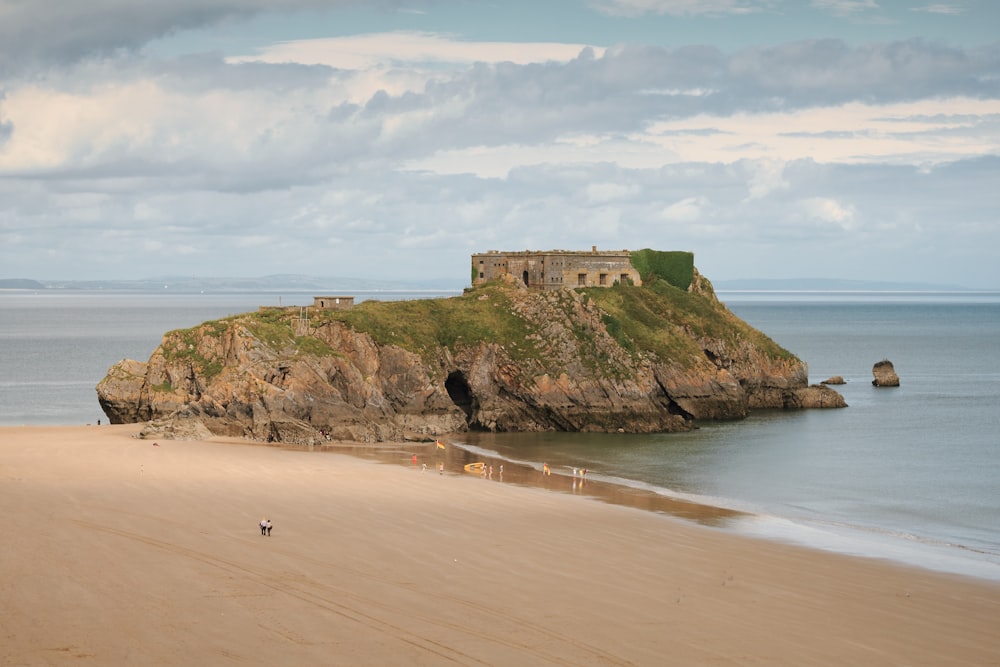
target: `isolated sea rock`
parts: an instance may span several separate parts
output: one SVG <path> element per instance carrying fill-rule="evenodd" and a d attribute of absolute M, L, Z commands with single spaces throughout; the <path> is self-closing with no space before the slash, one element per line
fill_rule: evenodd
<path fill-rule="evenodd" d="M 891 361 L 885 359 L 874 364 L 873 369 L 873 374 L 874 378 L 872 382 L 873 386 L 880 387 L 898 387 L 900 382 L 899 378 L 895 371 Z"/>
<path fill-rule="evenodd" d="M 827 385 L 843 385 L 847 383 L 842 376 L 836 375 L 822 381 L 820 384 Z"/>
<path fill-rule="evenodd" d="M 715 297 L 709 282 L 698 275 L 688 291 L 657 281 L 641 286 L 540 291 L 494 282 L 452 298 L 391 302 L 367 301 L 345 311 L 310 310 L 304 319 L 299 308 L 265 309 L 167 333 L 147 363 L 125 360 L 112 367 L 97 388 L 99 402 L 113 424 L 163 419 L 149 434 L 169 438 L 173 422 L 195 422 L 214 434 L 304 444 L 315 442 L 320 432 L 334 439 L 369 442 L 428 438 L 463 430 L 522 431 L 666 432 L 688 430 L 701 420 L 743 419 L 754 408 L 843 407 L 843 399 L 831 389 L 808 385 L 807 365 L 731 313 Z"/>
<path fill-rule="evenodd" d="M 814 409 L 821 408 L 843 408 L 848 406 L 842 395 L 829 387 L 822 384 L 817 384 L 796 390 L 793 394 L 795 401 L 784 407 L 789 408 Z"/>

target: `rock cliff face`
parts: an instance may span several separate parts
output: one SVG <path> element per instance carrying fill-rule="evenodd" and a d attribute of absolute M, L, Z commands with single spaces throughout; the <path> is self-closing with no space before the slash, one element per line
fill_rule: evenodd
<path fill-rule="evenodd" d="M 303 320 L 297 308 L 263 310 L 168 333 L 147 362 L 125 360 L 112 367 L 97 388 L 99 402 L 112 423 L 147 422 L 157 437 L 200 432 L 302 443 L 313 442 L 321 431 L 333 438 L 365 442 L 427 438 L 462 430 L 533 431 L 543 430 L 648 432 L 689 430 L 698 420 L 741 419 L 753 408 L 844 407 L 843 398 L 829 387 L 808 386 L 806 365 L 730 313 L 715 297 L 707 280 L 698 276 L 688 292 L 656 281 L 648 285 L 541 292 L 495 283 L 453 298 L 397 302 L 366 301 L 347 311 L 315 311 Z"/>

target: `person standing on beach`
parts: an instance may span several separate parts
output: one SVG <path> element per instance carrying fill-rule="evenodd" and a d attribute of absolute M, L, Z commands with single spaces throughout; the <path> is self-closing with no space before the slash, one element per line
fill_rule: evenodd
<path fill-rule="evenodd" d="M 261 534 L 262 536 L 267 534 L 268 519 L 266 517 L 261 520 L 259 526 L 260 524 Z"/>
<path fill-rule="evenodd" d="M 266 532 L 267 536 L 270 536 L 272 528 L 272 522 L 268 519 L 266 522 Z"/>

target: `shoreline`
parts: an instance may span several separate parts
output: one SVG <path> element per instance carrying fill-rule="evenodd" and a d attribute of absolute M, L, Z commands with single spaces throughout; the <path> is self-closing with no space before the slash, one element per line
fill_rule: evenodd
<path fill-rule="evenodd" d="M 133 438 L 137 425 L 76 427 L 0 427 L 0 501 L 5 509 L 6 544 L 0 555 L 0 623 L 5 629 L 4 664 L 60 664 L 89 657 L 99 664 L 189 664 L 193 661 L 250 664 L 619 664 L 706 663 L 976 665 L 1000 661 L 994 622 L 1000 615 L 1000 586 L 990 582 L 742 536 L 642 508 L 582 499 L 514 481 L 508 468 L 502 485 L 461 473 L 457 454 L 444 475 L 407 464 L 412 442 L 376 448 L 395 465 L 380 465 L 331 446 L 321 457 L 299 449 L 222 437 L 201 441 L 155 441 Z M 261 538 L 256 527 L 262 515 L 275 520 L 274 536 Z"/>
<path fill-rule="evenodd" d="M 586 478 L 553 467 L 551 476 L 543 475 L 540 462 L 538 468 L 498 457 L 481 454 L 449 442 L 446 470 L 461 474 L 463 464 L 478 461 L 494 465 L 494 476 L 488 480 L 547 490 L 661 514 L 726 531 L 731 534 L 830 553 L 880 561 L 895 565 L 1000 584 L 1000 571 L 994 561 L 972 558 L 975 549 L 955 544 L 937 543 L 930 540 L 914 538 L 913 543 L 894 535 L 845 524 L 833 528 L 798 520 L 756 513 L 694 498 L 682 498 L 618 481 L 594 478 L 592 470 Z M 433 444 L 413 442 L 368 445 L 345 442 L 332 442 L 315 446 L 319 451 L 344 452 L 370 460 L 410 467 L 413 453 L 418 453 L 419 465 L 425 460 L 436 461 L 440 458 Z M 504 479 L 499 479 L 499 464 L 506 465 Z M 275 445 L 295 449 L 298 445 Z M 482 475 L 465 473 L 469 477 L 478 478 Z"/>
<path fill-rule="evenodd" d="M 475 479 L 551 491 L 671 516 L 707 526 L 722 527 L 730 520 L 748 515 L 744 512 L 704 503 L 665 496 L 653 491 L 593 478 L 592 471 L 586 476 L 580 474 L 570 475 L 557 471 L 549 475 L 531 466 L 496 457 L 480 456 L 462 446 L 447 442 L 443 451 L 438 450 L 434 442 L 429 443 L 407 442 L 366 445 L 347 442 L 333 442 L 315 446 L 311 449 L 318 452 L 343 453 L 361 458 L 404 467 L 414 467 L 412 456 L 417 455 L 416 467 L 422 471 L 422 466 L 429 463 L 427 472 L 436 472 L 436 463 L 445 462 L 445 472 Z M 485 474 L 464 471 L 465 464 L 483 461 L 487 465 Z M 295 445 L 278 445 L 271 446 L 293 449 L 309 449 Z M 247 440 L 247 444 L 266 444 Z M 491 465 L 493 469 L 491 477 L 489 470 Z M 500 465 L 505 468 L 501 474 Z"/>

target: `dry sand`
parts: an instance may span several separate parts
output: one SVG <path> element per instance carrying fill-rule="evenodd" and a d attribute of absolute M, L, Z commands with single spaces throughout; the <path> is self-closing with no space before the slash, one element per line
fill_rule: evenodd
<path fill-rule="evenodd" d="M 227 442 L 148 441 L 132 438 L 136 426 L 0 428 L 0 505 L 3 515 L 0 555 L 0 657 L 3 665 L 916 665 L 1000 665 L 1000 585 L 751 539 L 653 512 L 452 472 L 438 475 L 433 447 L 420 455 L 430 470 L 386 465 L 338 453 L 300 451 Z M 257 522 L 265 515 L 275 523 L 271 537 L 261 537 Z"/>

